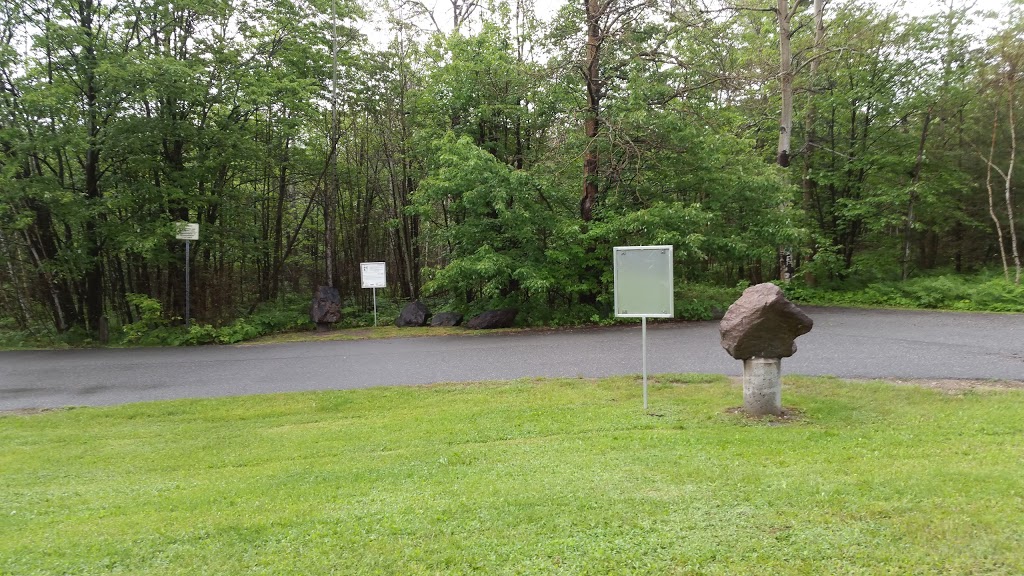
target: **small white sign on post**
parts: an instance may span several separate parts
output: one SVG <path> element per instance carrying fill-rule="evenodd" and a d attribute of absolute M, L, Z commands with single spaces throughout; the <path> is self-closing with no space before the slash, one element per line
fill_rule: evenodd
<path fill-rule="evenodd" d="M 385 262 L 365 262 L 360 265 L 361 275 L 361 282 L 362 288 L 373 288 L 374 316 L 374 325 L 377 326 L 377 313 L 376 288 L 386 288 L 386 269 Z"/>
<path fill-rule="evenodd" d="M 190 241 L 199 239 L 199 223 L 176 222 L 176 239 L 185 240 L 185 325 L 186 329 L 190 329 Z"/>
<path fill-rule="evenodd" d="M 614 307 L 616 317 L 641 317 L 642 323 L 643 404 L 645 411 L 648 407 L 646 352 L 646 321 L 648 317 L 665 317 L 670 318 L 674 316 L 673 266 L 673 246 L 669 245 L 648 246 L 614 247 L 613 252 L 614 284 Z"/>
<path fill-rule="evenodd" d="M 386 288 L 386 270 L 384 262 L 367 262 L 361 264 L 361 276 L 362 288 Z"/>
<path fill-rule="evenodd" d="M 176 239 L 190 241 L 199 239 L 199 224 L 197 223 L 177 222 Z"/>

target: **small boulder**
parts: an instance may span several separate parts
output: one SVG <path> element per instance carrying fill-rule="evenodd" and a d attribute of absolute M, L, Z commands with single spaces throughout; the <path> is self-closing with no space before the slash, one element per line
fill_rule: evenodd
<path fill-rule="evenodd" d="M 486 329 L 507 328 L 512 326 L 518 312 L 517 309 L 512 308 L 510 309 L 490 310 L 482 313 L 472 318 L 465 324 L 466 328 L 475 329 Z"/>
<path fill-rule="evenodd" d="M 430 315 L 429 310 L 426 305 L 417 300 L 411 302 L 404 306 L 400 314 L 395 321 L 396 327 L 412 327 L 425 326 Z"/>
<path fill-rule="evenodd" d="M 336 288 L 325 286 L 318 286 L 313 296 L 309 319 L 317 325 L 317 328 L 321 330 L 329 328 L 331 324 L 338 322 L 341 318 L 341 300 L 339 292 Z"/>
<path fill-rule="evenodd" d="M 813 326 L 813 320 L 786 298 L 778 286 L 768 283 L 748 287 L 738 300 L 731 305 L 720 322 L 721 344 L 732 357 L 742 360 L 753 358 L 780 358 L 792 356 L 796 351 L 795 338 L 809 332 Z"/>
<path fill-rule="evenodd" d="M 430 325 L 436 327 L 448 327 L 457 326 L 463 321 L 463 315 L 456 312 L 443 312 L 436 314 L 431 318 Z"/>

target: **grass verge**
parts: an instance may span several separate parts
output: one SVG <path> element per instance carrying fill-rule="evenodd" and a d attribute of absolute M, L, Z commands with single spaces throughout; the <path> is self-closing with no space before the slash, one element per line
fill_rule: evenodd
<path fill-rule="evenodd" d="M 378 327 L 346 328 L 336 329 L 323 332 L 308 331 L 271 334 L 244 342 L 240 345 L 250 345 L 295 342 L 324 341 L 336 341 L 397 338 L 408 337 L 449 336 L 455 335 L 472 336 L 487 334 L 521 331 L 526 330 L 522 328 L 495 329 L 485 330 L 471 330 L 460 326 L 454 327 L 434 327 L 430 326 L 414 327 L 376 326 Z"/>
<path fill-rule="evenodd" d="M 540 380 L 164 402 L 0 416 L 0 574 L 412 574 L 505 573 L 528 574 L 1024 574 L 1024 391 L 972 390 L 954 393 L 881 383 L 850 383 L 832 379 L 787 377 L 783 400 L 800 414 L 792 421 L 755 421 L 727 411 L 741 402 L 741 390 L 725 378 L 668 374 L 651 380 L 651 415 L 641 410 L 637 378 Z"/>

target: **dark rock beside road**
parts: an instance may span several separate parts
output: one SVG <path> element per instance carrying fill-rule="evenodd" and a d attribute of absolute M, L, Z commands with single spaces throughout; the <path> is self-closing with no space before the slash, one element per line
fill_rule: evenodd
<path fill-rule="evenodd" d="M 420 301 L 414 301 L 407 304 L 402 310 L 395 322 L 396 327 L 412 327 L 425 326 L 430 315 L 428 307 Z"/>
<path fill-rule="evenodd" d="M 448 327 L 457 326 L 463 321 L 463 315 L 456 312 L 443 312 L 436 314 L 431 318 L 430 325 L 436 327 Z"/>
<path fill-rule="evenodd" d="M 482 313 L 470 319 L 465 325 L 468 329 L 486 329 L 507 328 L 512 326 L 518 313 L 517 309 L 512 308 L 510 309 L 490 310 Z"/>

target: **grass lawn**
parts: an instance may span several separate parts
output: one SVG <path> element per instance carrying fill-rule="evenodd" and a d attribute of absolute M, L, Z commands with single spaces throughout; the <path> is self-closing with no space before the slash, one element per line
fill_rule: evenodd
<path fill-rule="evenodd" d="M 650 415 L 642 411 L 638 378 L 541 380 L 162 402 L 0 417 L 0 574 L 958 574 L 1024 574 L 1024 390 L 948 392 L 882 383 L 850 383 L 832 379 L 786 378 L 783 402 L 802 413 L 793 421 L 753 421 L 727 410 L 741 403 L 741 389 L 722 377 L 663 376 L 652 379 Z"/>
<path fill-rule="evenodd" d="M 525 329 L 519 328 L 476 330 L 471 330 L 461 326 L 453 327 L 435 327 L 431 326 L 417 327 L 405 327 L 399 328 L 392 325 L 384 325 L 376 327 L 350 328 L 334 329 L 326 332 L 302 331 L 277 333 L 245 341 L 238 345 L 257 345 L 296 342 L 381 339 L 405 337 L 446 336 L 458 335 L 465 336 L 475 336 L 499 333 L 522 331 Z"/>

